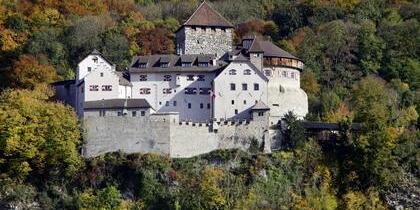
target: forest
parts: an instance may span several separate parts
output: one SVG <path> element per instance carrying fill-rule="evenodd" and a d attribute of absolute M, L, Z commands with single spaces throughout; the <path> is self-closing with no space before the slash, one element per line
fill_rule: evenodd
<path fill-rule="evenodd" d="M 54 92 L 49 84 L 56 81 L 74 79 L 76 64 L 95 48 L 117 65 L 117 70 L 124 71 L 133 56 L 160 53 L 175 53 L 174 32 L 194 11 L 202 0 L 0 0 L 0 209 L 329 209 L 419 209 L 420 125 L 420 0 L 211 0 L 207 1 L 236 27 L 235 42 L 249 32 L 269 36 L 275 44 L 303 60 L 305 64 L 300 84 L 309 96 L 309 113 L 305 120 L 341 123 L 340 139 L 330 144 L 322 144 L 315 138 L 305 136 L 301 122 L 290 115 L 286 143 L 282 149 L 271 154 L 262 154 L 257 144 L 246 152 L 234 150 L 218 151 L 190 159 L 173 159 L 153 154 L 107 154 L 96 158 L 84 159 L 80 153 L 83 143 L 83 137 L 78 120 L 72 108 L 54 101 Z M 351 122 L 363 123 L 362 131 L 355 133 L 349 129 Z"/>

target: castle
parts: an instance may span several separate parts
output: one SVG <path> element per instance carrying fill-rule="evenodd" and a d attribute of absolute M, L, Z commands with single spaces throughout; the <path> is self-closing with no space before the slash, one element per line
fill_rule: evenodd
<path fill-rule="evenodd" d="M 204 1 L 192 15 L 176 32 L 176 55 L 161 55 L 135 56 L 126 73 L 116 71 L 115 65 L 96 50 L 92 52 L 79 63 L 75 80 L 54 83 L 58 99 L 73 106 L 86 127 L 86 133 L 84 150 L 86 156 L 93 156 L 106 152 L 121 150 L 125 152 L 155 152 L 167 154 L 173 157 L 187 157 L 222 148 L 245 148 L 250 145 L 244 139 L 256 139 L 260 142 L 264 142 L 265 150 L 269 152 L 272 139 L 277 137 L 274 131 L 270 131 L 270 126 L 277 124 L 287 112 L 291 111 L 301 118 L 308 113 L 308 102 L 306 93 L 300 88 L 300 74 L 303 69 L 303 63 L 300 59 L 281 49 L 265 38 L 253 35 L 244 37 L 238 45 L 233 45 L 233 34 L 234 26 L 230 23 Z"/>

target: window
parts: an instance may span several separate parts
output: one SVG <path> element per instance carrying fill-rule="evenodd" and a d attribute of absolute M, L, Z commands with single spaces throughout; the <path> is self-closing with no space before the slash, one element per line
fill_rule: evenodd
<path fill-rule="evenodd" d="M 207 62 L 201 62 L 197 65 L 199 65 L 199 67 L 208 67 L 209 63 Z"/>
<path fill-rule="evenodd" d="M 104 75 L 104 73 L 102 71 L 100 74 L 100 77 L 103 77 Z"/>
<path fill-rule="evenodd" d="M 169 67 L 169 63 L 165 62 L 164 63 L 160 63 L 160 67 L 163 68 L 168 68 Z"/>
<path fill-rule="evenodd" d="M 258 83 L 254 83 L 254 90 L 257 91 L 259 90 L 259 84 Z"/>
<path fill-rule="evenodd" d="M 169 101 L 166 101 L 165 106 L 169 106 L 170 105 Z"/>
<path fill-rule="evenodd" d="M 167 81 L 171 81 L 172 78 L 171 75 L 164 75 L 164 79 L 162 80 Z"/>
<path fill-rule="evenodd" d="M 147 75 L 140 75 L 140 81 L 147 81 Z"/>
<path fill-rule="evenodd" d="M 246 100 L 243 101 L 244 105 L 248 104 L 247 103 Z"/>
<path fill-rule="evenodd" d="M 271 77 L 272 75 L 272 71 L 270 70 L 264 70 L 265 75 Z"/>
<path fill-rule="evenodd" d="M 247 84 L 245 83 L 243 84 L 242 85 L 242 90 L 247 90 Z"/>
<path fill-rule="evenodd" d="M 163 94 L 171 94 L 172 93 L 172 89 L 170 88 L 163 88 Z"/>
<path fill-rule="evenodd" d="M 231 104 L 234 105 L 235 101 L 233 100 L 231 100 Z"/>
<path fill-rule="evenodd" d="M 90 91 L 99 91 L 99 86 L 97 85 L 90 85 L 89 88 Z"/>
<path fill-rule="evenodd" d="M 238 109 L 235 109 L 235 115 L 238 114 Z"/>
<path fill-rule="evenodd" d="M 188 109 L 191 109 L 191 103 L 188 103 Z"/>
<path fill-rule="evenodd" d="M 232 91 L 236 90 L 236 85 L 233 83 L 231 83 L 230 86 L 230 90 L 232 90 Z"/>
<path fill-rule="evenodd" d="M 236 75 L 236 70 L 232 69 L 230 70 L 229 71 L 229 75 Z"/>
<path fill-rule="evenodd" d="M 106 111 L 104 110 L 100 110 L 99 115 L 103 117 L 106 116 Z"/>
<path fill-rule="evenodd" d="M 199 94 L 202 95 L 210 95 L 211 88 L 200 88 L 200 90 Z"/>
<path fill-rule="evenodd" d="M 181 66 L 182 64 L 182 67 L 191 67 L 192 65 L 192 63 L 190 62 L 182 62 Z"/>
<path fill-rule="evenodd" d="M 98 57 L 95 56 L 93 59 L 94 63 L 98 63 Z"/>
<path fill-rule="evenodd" d="M 258 116 L 264 116 L 264 112 L 258 112 Z"/>
<path fill-rule="evenodd" d="M 287 72 L 286 71 L 282 71 L 282 75 L 283 77 L 287 77 Z"/>
<path fill-rule="evenodd" d="M 151 89 L 149 88 L 140 88 L 140 92 L 138 92 L 142 95 L 146 95 L 151 93 Z"/>
<path fill-rule="evenodd" d="M 173 101 L 173 106 L 177 106 L 177 101 Z"/>
<path fill-rule="evenodd" d="M 194 95 L 198 92 L 196 90 L 198 89 L 194 88 L 185 88 L 185 94 L 190 95 Z"/>
<path fill-rule="evenodd" d="M 194 81 L 194 75 L 187 75 L 187 81 Z"/>
<path fill-rule="evenodd" d="M 87 68 L 89 73 L 90 71 L 91 73 L 92 68 L 90 67 Z"/>
<path fill-rule="evenodd" d="M 244 71 L 244 75 L 251 75 L 251 70 L 247 69 L 245 70 Z"/>
<path fill-rule="evenodd" d="M 141 116 L 145 116 L 145 111 L 141 111 Z"/>
<path fill-rule="evenodd" d="M 117 114 L 118 116 L 122 116 L 122 112 L 120 110 Z"/>
<path fill-rule="evenodd" d="M 200 103 L 200 109 L 203 109 L 204 108 L 204 104 L 202 103 Z"/>
<path fill-rule="evenodd" d="M 207 103 L 207 109 L 210 109 L 211 108 L 211 104 L 209 103 Z"/>
<path fill-rule="evenodd" d="M 132 111 L 132 116 L 135 117 L 136 117 L 137 113 L 136 111 Z"/>
<path fill-rule="evenodd" d="M 102 85 L 102 91 L 112 91 L 112 85 Z"/>
<path fill-rule="evenodd" d="M 205 81 L 205 75 L 198 75 L 197 81 Z"/>
<path fill-rule="evenodd" d="M 291 78 L 295 79 L 293 78 L 295 78 L 295 73 L 293 72 L 291 72 Z"/>
<path fill-rule="evenodd" d="M 148 63 L 139 63 L 138 67 L 141 68 L 146 68 L 147 64 Z"/>
<path fill-rule="evenodd" d="M 211 31 L 214 32 L 216 32 L 216 28 L 215 27 L 211 27 Z"/>

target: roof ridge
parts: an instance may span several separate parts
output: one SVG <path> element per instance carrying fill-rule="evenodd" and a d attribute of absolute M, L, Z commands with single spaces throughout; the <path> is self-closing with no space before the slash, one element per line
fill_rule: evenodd
<path fill-rule="evenodd" d="M 223 23 L 220 24 L 220 26 L 227 27 L 234 27 L 232 23 L 229 21 L 216 10 L 209 4 L 205 1 L 203 1 L 197 8 L 191 16 L 183 23 L 181 27 L 183 26 L 192 25 L 206 25 L 204 24 L 196 24 L 190 23 L 197 15 L 199 11 L 201 11 L 204 6 L 206 6 L 210 9 L 207 11 L 209 11 L 213 13 L 220 18 Z"/>

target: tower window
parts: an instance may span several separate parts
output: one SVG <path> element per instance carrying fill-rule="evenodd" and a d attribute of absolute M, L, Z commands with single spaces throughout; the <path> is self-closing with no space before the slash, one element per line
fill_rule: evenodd
<path fill-rule="evenodd" d="M 91 67 L 88 67 L 88 72 L 91 72 Z"/>
<path fill-rule="evenodd" d="M 211 104 L 209 103 L 207 103 L 207 109 L 210 109 L 211 108 Z"/>
<path fill-rule="evenodd" d="M 191 103 L 188 103 L 188 109 L 191 109 Z"/>
<path fill-rule="evenodd" d="M 238 109 L 235 109 L 235 115 L 239 114 L 238 113 Z"/>
<path fill-rule="evenodd" d="M 203 109 L 204 108 L 204 104 L 202 103 L 200 103 L 200 109 Z"/>
<path fill-rule="evenodd" d="M 177 101 L 173 101 L 173 106 L 177 106 Z"/>
<path fill-rule="evenodd" d="M 145 111 L 141 111 L 141 116 L 145 116 Z"/>
<path fill-rule="evenodd" d="M 233 100 L 231 100 L 231 104 L 234 105 L 235 101 Z"/>
<path fill-rule="evenodd" d="M 104 73 L 102 71 L 100 74 L 100 77 L 103 77 L 104 75 Z"/>
<path fill-rule="evenodd" d="M 244 105 L 248 104 L 247 103 L 246 100 L 243 101 Z"/>

